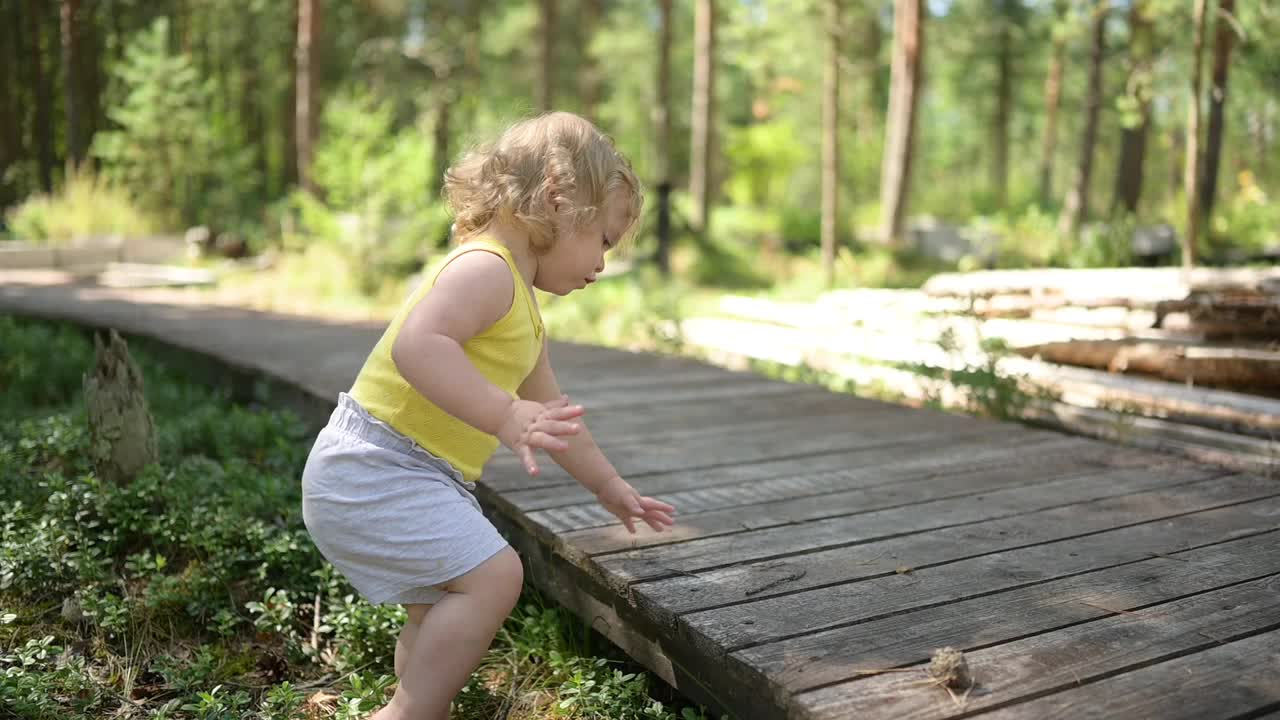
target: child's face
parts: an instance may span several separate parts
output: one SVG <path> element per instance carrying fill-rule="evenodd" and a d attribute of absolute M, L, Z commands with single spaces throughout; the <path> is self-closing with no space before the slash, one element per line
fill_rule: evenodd
<path fill-rule="evenodd" d="M 561 296 L 585 287 L 594 281 L 605 266 L 604 255 L 607 250 L 617 244 L 629 226 L 628 207 L 625 190 L 619 189 L 607 195 L 603 208 L 590 223 L 575 229 L 566 224 L 562 225 L 559 239 L 549 252 L 539 258 L 534 284 L 539 289 Z"/>

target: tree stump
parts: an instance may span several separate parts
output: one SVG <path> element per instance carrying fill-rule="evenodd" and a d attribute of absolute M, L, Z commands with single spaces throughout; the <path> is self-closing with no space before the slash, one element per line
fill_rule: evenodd
<path fill-rule="evenodd" d="M 88 414 L 91 458 L 96 472 L 103 481 L 117 484 L 130 482 L 144 466 L 156 460 L 157 454 L 153 423 L 144 395 L 142 374 L 130 356 L 125 341 L 113 328 L 105 344 L 99 334 L 95 333 L 96 360 L 94 367 L 85 376 L 83 383 Z"/>

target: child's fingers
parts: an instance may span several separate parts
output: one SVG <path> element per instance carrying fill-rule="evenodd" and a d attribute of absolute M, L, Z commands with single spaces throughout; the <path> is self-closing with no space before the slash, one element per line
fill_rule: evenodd
<path fill-rule="evenodd" d="M 538 431 L 557 436 L 578 434 L 581 430 L 581 424 L 564 421 L 548 420 L 540 420 L 531 426 L 531 431 Z"/>
<path fill-rule="evenodd" d="M 568 402 L 568 396 L 562 394 L 561 397 L 555 400 L 544 403 L 542 404 L 548 408 L 559 408 L 567 406 Z"/>
<path fill-rule="evenodd" d="M 538 448 L 551 451 L 558 451 L 565 450 L 569 447 L 567 442 L 545 432 L 539 431 L 534 431 L 527 437 L 526 446 L 533 448 Z"/>
<path fill-rule="evenodd" d="M 647 524 L 656 532 L 665 532 L 665 528 L 663 524 L 657 521 L 646 516 L 644 519 Z"/>
<path fill-rule="evenodd" d="M 640 501 L 643 508 L 647 510 L 659 510 L 668 513 L 675 513 L 676 509 L 672 505 L 655 499 L 651 497 L 641 497 Z"/>
<path fill-rule="evenodd" d="M 543 417 L 554 420 L 570 420 L 585 414 L 585 409 L 579 405 L 562 407 L 550 408 L 543 414 Z"/>
<path fill-rule="evenodd" d="M 537 465 L 534 451 L 529 445 L 522 445 L 519 449 L 518 453 L 522 463 L 529 475 L 534 476 L 539 475 L 539 470 Z"/>
<path fill-rule="evenodd" d="M 674 525 L 674 520 L 669 515 L 663 512 L 655 510 L 650 510 L 642 516 L 646 521 L 650 521 L 655 520 L 666 525 Z"/>

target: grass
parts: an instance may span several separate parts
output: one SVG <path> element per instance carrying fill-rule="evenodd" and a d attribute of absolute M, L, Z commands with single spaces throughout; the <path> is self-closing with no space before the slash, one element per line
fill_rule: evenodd
<path fill-rule="evenodd" d="M 184 378 L 185 370 L 135 346 L 158 436 L 160 458 L 126 486 L 100 482 L 87 458 L 88 433 L 79 380 L 93 358 L 86 334 L 74 328 L 0 317 L 0 409 L 9 421 L 0 427 L 0 705 L 6 717 L 37 719 L 139 718 L 224 719 L 363 718 L 390 695 L 395 637 L 405 616 L 401 606 L 370 606 L 318 555 L 301 522 L 298 477 L 313 438 L 296 417 L 258 402 L 236 404 L 224 389 L 201 386 Z M 571 614 L 529 587 L 457 701 L 454 717 L 469 720 L 497 717 L 705 720 L 706 715 L 625 657 Z"/>
<path fill-rule="evenodd" d="M 87 172 L 80 172 L 70 176 L 55 195 L 33 195 L 6 213 L 6 218 L 15 239 L 50 246 L 65 246 L 80 238 L 114 235 L 127 236 L 146 235 L 156 228 L 157 222 L 131 200 L 123 189 Z"/>

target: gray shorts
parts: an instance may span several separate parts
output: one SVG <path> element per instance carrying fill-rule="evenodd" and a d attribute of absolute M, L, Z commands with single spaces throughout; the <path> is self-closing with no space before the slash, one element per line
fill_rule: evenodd
<path fill-rule="evenodd" d="M 343 392 L 327 426 L 319 433 L 302 474 L 303 520 L 317 548 L 371 604 L 433 604 L 446 594 L 435 587 L 465 574 L 510 545 L 483 514 L 474 492 L 474 483 L 466 482 L 460 472 L 384 422 L 373 417 L 351 397 Z"/>

